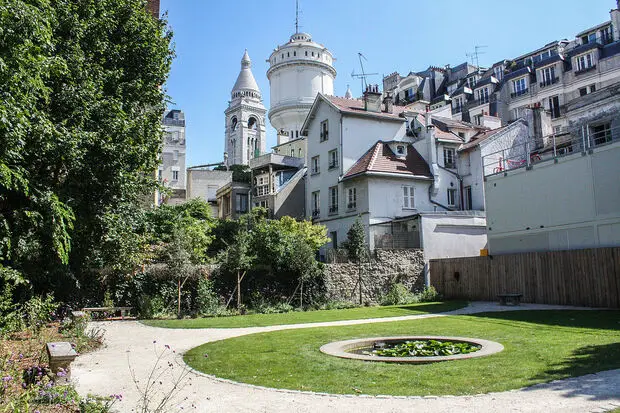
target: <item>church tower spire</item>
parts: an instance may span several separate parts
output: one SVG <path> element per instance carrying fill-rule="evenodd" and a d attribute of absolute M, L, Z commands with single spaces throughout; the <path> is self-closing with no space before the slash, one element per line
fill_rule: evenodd
<path fill-rule="evenodd" d="M 241 69 L 231 92 L 231 100 L 225 114 L 225 146 L 227 154 L 227 166 L 239 164 L 248 165 L 250 159 L 260 156 L 266 152 L 266 138 L 265 119 L 266 109 L 263 104 L 260 90 L 251 70 L 251 60 L 246 49 L 241 60 Z"/>

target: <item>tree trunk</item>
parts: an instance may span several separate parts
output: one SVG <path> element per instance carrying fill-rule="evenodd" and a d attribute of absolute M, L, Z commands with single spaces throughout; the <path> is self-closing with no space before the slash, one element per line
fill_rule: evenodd
<path fill-rule="evenodd" d="M 304 310 L 303 309 L 303 280 L 301 281 L 300 292 L 300 309 Z"/>
<path fill-rule="evenodd" d="M 181 280 L 179 277 L 178 282 L 178 310 L 177 317 L 180 318 L 181 318 Z"/>
<path fill-rule="evenodd" d="M 237 271 L 237 308 L 240 312 L 241 306 L 241 291 L 240 287 L 241 281 L 240 271 Z"/>

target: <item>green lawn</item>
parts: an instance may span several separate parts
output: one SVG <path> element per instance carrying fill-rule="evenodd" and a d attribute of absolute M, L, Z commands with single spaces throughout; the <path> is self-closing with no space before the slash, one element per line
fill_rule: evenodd
<path fill-rule="evenodd" d="M 373 324 L 288 330 L 244 336 L 205 344 L 191 350 L 184 355 L 185 362 L 200 371 L 220 377 L 261 386 L 344 394 L 351 393 L 405 395 L 458 395 L 505 391 L 548 381 L 586 374 L 620 367 L 620 311 L 572 311 L 532 311 L 498 312 L 467 316 L 455 316 Z M 481 338 L 501 342 L 506 349 L 502 352 L 488 357 L 421 365 L 382 363 L 342 359 L 322 354 L 318 348 L 328 342 L 362 337 L 400 335 L 406 334 L 449 335 Z"/>
<path fill-rule="evenodd" d="M 225 328 L 248 327 L 308 323 L 389 317 L 415 315 L 427 313 L 436 313 L 460 309 L 468 304 L 463 301 L 452 301 L 448 302 L 424 303 L 406 305 L 390 306 L 363 307 L 347 309 L 281 313 L 275 314 L 256 314 L 240 316 L 202 318 L 178 320 L 147 320 L 143 322 L 149 326 L 169 328 Z"/>

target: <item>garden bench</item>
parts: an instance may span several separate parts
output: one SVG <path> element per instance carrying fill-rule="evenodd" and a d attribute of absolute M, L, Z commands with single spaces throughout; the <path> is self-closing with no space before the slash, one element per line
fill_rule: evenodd
<path fill-rule="evenodd" d="M 504 294 L 498 294 L 500 306 L 501 305 L 508 306 L 512 305 L 513 306 L 519 305 L 520 304 L 520 300 L 523 294 L 519 293 L 508 293 Z"/>
<path fill-rule="evenodd" d="M 92 313 L 106 313 L 115 314 L 119 312 L 122 320 L 126 317 L 126 313 L 131 311 L 134 308 L 132 307 L 111 306 L 113 307 L 90 307 L 81 309 L 83 312 Z"/>

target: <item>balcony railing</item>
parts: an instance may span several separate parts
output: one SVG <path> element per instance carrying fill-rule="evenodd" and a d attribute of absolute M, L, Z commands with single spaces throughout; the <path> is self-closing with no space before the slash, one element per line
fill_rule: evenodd
<path fill-rule="evenodd" d="M 556 77 L 549 79 L 545 79 L 541 82 L 539 84 L 540 88 L 545 88 L 543 87 L 549 86 L 553 84 L 558 83 L 559 79 L 558 77 Z"/>
<path fill-rule="evenodd" d="M 314 209 L 312 212 L 312 217 L 314 218 L 318 218 L 320 215 L 320 209 Z"/>
<path fill-rule="evenodd" d="M 330 162 L 329 165 L 328 169 L 334 169 L 338 167 L 338 162 Z"/>
<path fill-rule="evenodd" d="M 511 98 L 514 98 L 522 96 L 527 94 L 528 92 L 528 88 L 524 89 L 511 93 Z"/>
<path fill-rule="evenodd" d="M 350 203 L 347 204 L 347 209 L 350 210 L 355 210 L 356 208 L 356 203 L 354 202 Z"/>
<path fill-rule="evenodd" d="M 594 63 L 594 65 L 584 68 L 578 70 L 573 73 L 577 76 L 591 71 L 592 71 L 596 69 L 596 65 Z"/>
<path fill-rule="evenodd" d="M 332 205 L 330 206 L 329 207 L 329 214 L 334 214 L 338 212 L 338 206 L 336 205 Z"/>
<path fill-rule="evenodd" d="M 544 145 L 533 139 L 528 140 L 522 144 L 514 145 L 484 156 L 482 161 L 483 165 L 483 172 L 485 177 L 505 173 L 511 170 L 528 167 L 541 162 L 552 161 L 567 155 L 579 153 L 585 154 L 594 148 L 620 141 L 620 127 L 610 128 L 594 131 L 591 126 L 576 134 L 558 133 L 543 138 Z"/>

